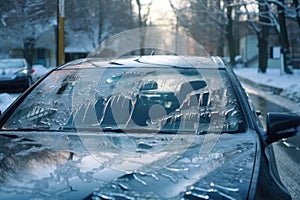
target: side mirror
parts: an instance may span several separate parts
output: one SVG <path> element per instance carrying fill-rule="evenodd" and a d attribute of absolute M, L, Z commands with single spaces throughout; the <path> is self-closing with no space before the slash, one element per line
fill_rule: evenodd
<path fill-rule="evenodd" d="M 297 129 L 296 129 L 300 124 L 300 118 L 297 114 L 287 113 L 273 112 L 271 112 L 267 114 L 266 123 L 267 133 L 266 144 L 270 144 L 284 138 L 287 138 L 293 136 L 297 133 Z"/>

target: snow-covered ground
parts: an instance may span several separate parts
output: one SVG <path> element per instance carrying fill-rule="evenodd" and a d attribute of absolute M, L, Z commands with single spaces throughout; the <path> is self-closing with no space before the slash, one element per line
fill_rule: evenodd
<path fill-rule="evenodd" d="M 1 112 L 5 111 L 8 107 L 20 94 L 18 93 L 13 94 L 5 93 L 0 93 L 0 110 Z"/>
<path fill-rule="evenodd" d="M 38 75 L 36 76 L 40 77 L 52 69 L 53 68 L 47 68 L 42 65 L 34 65 L 32 66 L 34 70 L 34 72 Z"/>
<path fill-rule="evenodd" d="M 271 68 L 267 69 L 267 73 L 263 74 L 264 73 L 258 73 L 258 72 L 257 68 L 235 68 L 234 70 L 235 72 L 238 76 L 256 83 L 265 85 L 280 89 L 282 89 L 282 91 L 279 95 L 283 97 L 291 100 L 296 103 L 300 106 L 300 70 L 298 69 L 294 69 L 293 74 L 289 75 L 281 73 L 280 69 Z"/>

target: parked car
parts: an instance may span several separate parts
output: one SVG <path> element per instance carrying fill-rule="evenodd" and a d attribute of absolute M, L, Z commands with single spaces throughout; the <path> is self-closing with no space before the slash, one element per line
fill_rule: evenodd
<path fill-rule="evenodd" d="M 143 56 L 142 56 L 116 59 L 110 62 L 95 58 L 79 60 L 64 65 L 56 69 L 41 79 L 15 101 L 2 115 L 0 121 L 0 197 L 6 199 L 140 199 L 292 199 L 279 178 L 272 146 L 272 142 L 294 135 L 300 122 L 299 116 L 286 113 L 269 113 L 267 117 L 267 131 L 265 132 L 255 110 L 232 70 L 218 57 Z"/>
<path fill-rule="evenodd" d="M 27 59 L 21 58 L 10 58 L 8 59 L 1 59 L 0 62 L 0 90 L 3 91 L 23 91 L 33 84 L 33 82 L 34 72 L 31 67 L 26 60 Z"/>

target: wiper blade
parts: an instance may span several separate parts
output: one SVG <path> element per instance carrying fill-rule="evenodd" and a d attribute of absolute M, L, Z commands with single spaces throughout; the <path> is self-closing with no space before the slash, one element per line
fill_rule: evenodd
<path fill-rule="evenodd" d="M 53 130 L 48 127 L 37 127 L 35 128 L 19 128 L 12 130 L 7 130 L 10 131 L 22 131 L 26 132 L 39 131 L 53 132 L 57 132 L 59 130 Z"/>
<path fill-rule="evenodd" d="M 33 142 L 34 140 L 26 138 L 22 136 L 19 136 L 15 134 L 12 134 L 0 133 L 1 136 L 7 137 L 13 139 L 19 139 L 23 141 L 26 141 Z"/>
<path fill-rule="evenodd" d="M 77 132 L 86 132 L 105 133 L 110 133 L 108 132 L 117 133 L 135 133 L 154 134 L 204 134 L 204 133 L 193 130 L 187 130 L 167 129 L 153 129 L 145 127 L 146 128 L 126 127 L 120 127 L 105 125 L 107 126 L 103 126 L 99 126 L 75 127 L 64 127 L 61 129 L 56 131 Z"/>
<path fill-rule="evenodd" d="M 139 128 L 127 128 L 129 127 L 124 128 L 114 127 L 109 126 L 107 127 L 99 127 L 95 128 L 87 127 L 78 127 L 77 126 L 76 131 L 91 131 L 101 133 L 101 132 L 106 133 L 112 132 L 113 133 L 136 133 L 153 134 L 157 133 L 160 134 L 176 134 L 180 132 L 176 130 L 159 130 L 155 129 Z"/>
<path fill-rule="evenodd" d="M 124 64 L 113 61 L 112 61 L 108 64 L 115 65 L 124 65 Z"/>
<path fill-rule="evenodd" d="M 195 131 L 185 130 L 167 129 L 160 129 L 162 130 L 157 129 L 143 128 L 125 127 L 123 128 L 111 126 L 101 127 L 101 126 L 99 127 L 76 127 L 76 131 L 91 131 L 101 133 L 101 132 L 106 133 L 106 132 L 119 133 L 130 133 L 153 134 L 195 134 Z"/>
<path fill-rule="evenodd" d="M 190 134 L 191 132 L 192 131 L 187 131 L 173 130 L 160 130 L 156 133 L 161 134 L 188 134 L 186 133 Z"/>
<path fill-rule="evenodd" d="M 37 127 L 35 128 L 17 128 L 9 129 L 5 129 L 6 132 L 17 132 L 15 131 L 24 132 L 62 132 L 65 130 L 57 129 L 51 129 L 48 127 Z"/>
<path fill-rule="evenodd" d="M 137 133 L 154 134 L 171 134 L 184 133 L 176 130 L 162 130 L 142 128 L 118 128 L 106 127 L 102 129 L 100 129 L 104 132 L 108 132 L 123 133 Z"/>

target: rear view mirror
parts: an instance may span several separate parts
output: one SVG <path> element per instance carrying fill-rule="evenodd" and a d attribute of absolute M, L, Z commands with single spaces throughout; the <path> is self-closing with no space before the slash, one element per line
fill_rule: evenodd
<path fill-rule="evenodd" d="M 287 138 L 293 136 L 297 133 L 297 129 L 296 129 L 300 124 L 300 118 L 297 114 L 287 113 L 271 112 L 267 114 L 266 122 L 267 132 L 266 144 L 270 144 L 284 138 Z"/>
<path fill-rule="evenodd" d="M 158 84 L 154 81 L 146 83 L 140 88 L 140 91 L 147 90 L 154 90 L 158 89 Z"/>

